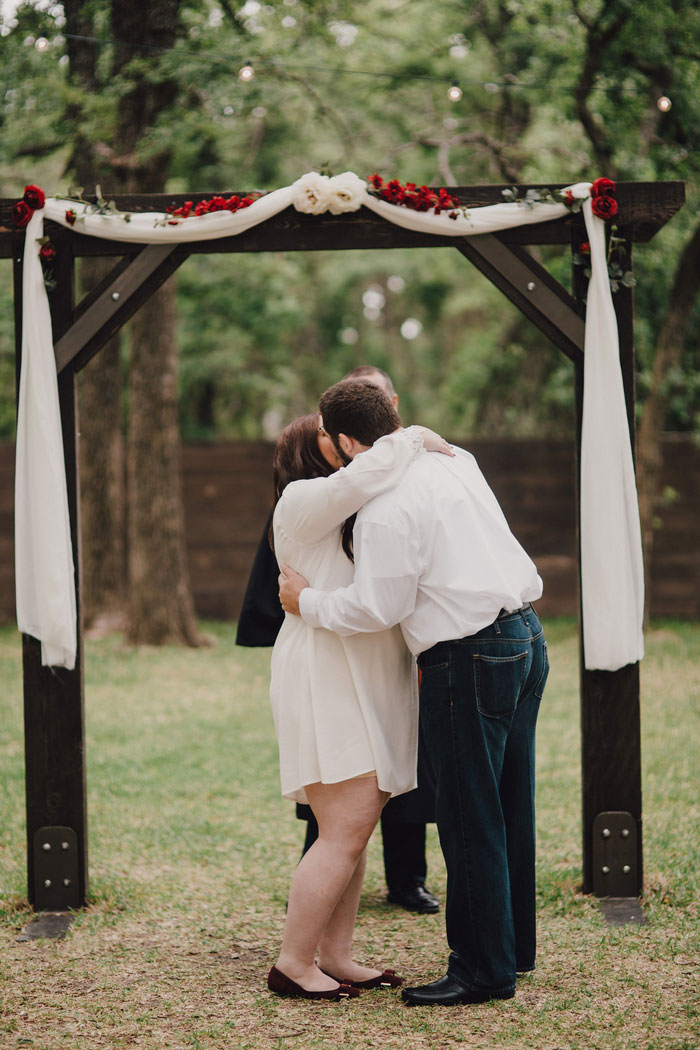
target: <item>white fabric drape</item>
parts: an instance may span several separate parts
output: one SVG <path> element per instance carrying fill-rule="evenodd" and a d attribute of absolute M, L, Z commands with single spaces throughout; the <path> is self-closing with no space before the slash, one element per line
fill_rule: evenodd
<path fill-rule="evenodd" d="M 584 661 L 586 668 L 612 671 L 643 658 L 644 573 L 637 492 L 619 355 L 619 339 L 607 270 L 604 222 L 593 214 L 590 200 L 584 201 L 583 210 L 591 252 L 591 276 L 588 287 L 584 350 L 584 379 L 580 497 L 580 528 Z"/>
<path fill-rule="evenodd" d="M 23 271 L 21 368 L 16 443 L 15 520 L 16 599 L 19 630 L 41 640 L 42 664 L 74 668 L 76 653 L 76 606 L 73 563 L 56 368 L 52 339 L 50 314 L 37 243 L 43 232 L 42 211 L 35 211 L 27 227 Z"/>
<path fill-rule="evenodd" d="M 18 627 L 42 641 L 42 662 L 57 666 L 74 667 L 76 639 L 74 578 L 50 317 L 36 241 L 43 235 L 43 215 L 79 233 L 114 240 L 150 244 L 210 240 L 240 234 L 289 207 L 295 199 L 293 187 L 283 187 L 264 196 L 237 212 L 222 211 L 177 221 L 167 214 L 131 213 L 128 223 L 121 215 L 90 214 L 88 206 L 55 198 L 47 199 L 43 210 L 35 212 L 26 230 L 24 269 L 22 362 L 17 439 L 16 503 L 16 574 Z M 592 270 L 586 319 L 584 421 L 582 458 L 581 525 L 585 667 L 612 671 L 642 656 L 643 575 L 641 569 L 641 545 L 634 476 L 619 362 L 617 329 L 606 269 L 604 223 L 592 213 L 589 200 L 583 206 L 591 249 Z M 417 212 L 362 193 L 357 202 L 392 223 L 416 231 L 452 237 L 470 236 L 563 217 L 567 212 L 565 205 L 536 203 L 529 207 L 512 203 L 473 208 L 453 219 L 444 213 Z M 575 197 L 588 197 L 589 182 L 570 187 Z M 66 208 L 72 208 L 78 220 L 74 225 L 66 219 Z"/>

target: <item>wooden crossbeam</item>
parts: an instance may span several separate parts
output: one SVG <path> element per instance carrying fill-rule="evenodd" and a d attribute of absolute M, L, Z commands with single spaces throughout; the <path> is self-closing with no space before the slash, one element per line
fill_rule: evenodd
<path fill-rule="evenodd" d="M 82 369 L 107 341 L 181 264 L 187 258 L 188 252 L 174 250 L 178 246 L 169 244 L 144 246 L 135 258 L 123 260 L 91 294 L 84 299 L 75 311 L 73 323 L 55 345 L 56 364 L 59 375 L 71 362 L 74 372 Z"/>
<path fill-rule="evenodd" d="M 507 245 L 495 234 L 484 234 L 461 239 L 456 248 L 498 288 L 546 335 L 573 361 L 584 352 L 584 321 L 576 301 L 525 249 L 516 245 Z"/>

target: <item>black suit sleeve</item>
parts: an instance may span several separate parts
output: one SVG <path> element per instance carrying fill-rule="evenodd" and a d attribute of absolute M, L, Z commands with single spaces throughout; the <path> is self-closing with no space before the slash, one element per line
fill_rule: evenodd
<path fill-rule="evenodd" d="M 281 608 L 278 595 L 279 590 L 278 585 L 279 567 L 274 553 L 269 545 L 268 536 L 272 518 L 271 512 L 260 540 L 246 589 L 239 619 L 236 641 L 237 645 L 252 647 L 273 646 L 284 619 L 284 613 Z"/>

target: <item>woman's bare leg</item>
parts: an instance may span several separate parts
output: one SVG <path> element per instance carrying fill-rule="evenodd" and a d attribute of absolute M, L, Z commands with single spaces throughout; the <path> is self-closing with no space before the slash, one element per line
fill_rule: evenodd
<path fill-rule="evenodd" d="M 387 796 L 377 788 L 376 778 L 360 778 L 333 784 L 307 785 L 306 793 L 319 825 L 319 837 L 298 865 L 291 883 L 283 941 L 277 965 L 282 972 L 307 990 L 333 989 L 338 984 L 316 966 L 315 955 L 331 917 L 346 945 L 339 954 L 349 954 L 348 928 L 351 938 L 364 870 L 363 854 L 372 831 L 378 820 Z M 338 976 L 359 978 L 359 974 L 342 973 Z M 377 971 L 367 971 L 369 977 Z M 326 950 L 326 962 L 330 953 Z M 338 915 L 334 914 L 340 904 Z"/>
<path fill-rule="evenodd" d="M 318 964 L 322 970 L 346 981 L 357 980 L 366 980 L 377 976 L 381 971 L 357 964 L 353 961 L 351 953 L 352 940 L 366 865 L 366 849 L 358 861 L 354 872 L 326 925 L 319 941 Z"/>

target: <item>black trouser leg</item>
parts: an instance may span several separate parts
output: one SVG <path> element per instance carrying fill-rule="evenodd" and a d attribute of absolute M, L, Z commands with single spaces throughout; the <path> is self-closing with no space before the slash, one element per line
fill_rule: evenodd
<path fill-rule="evenodd" d="M 302 858 L 317 839 L 319 833 L 318 824 L 314 815 L 312 813 L 308 818 L 307 823 L 306 834 L 302 852 Z"/>
<path fill-rule="evenodd" d="M 426 823 L 406 822 L 393 822 L 386 819 L 383 814 L 381 822 L 383 845 L 384 866 L 387 886 L 390 892 L 398 892 L 417 883 L 425 881 L 427 870 L 425 851 L 426 839 Z"/>

